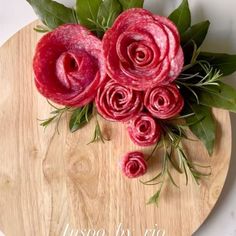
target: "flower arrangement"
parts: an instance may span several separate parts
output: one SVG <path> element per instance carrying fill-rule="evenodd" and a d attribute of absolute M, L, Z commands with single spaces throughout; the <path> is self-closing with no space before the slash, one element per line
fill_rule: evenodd
<path fill-rule="evenodd" d="M 213 152 L 216 135 L 216 124 L 212 112 L 212 107 L 220 108 L 236 112 L 236 90 L 222 81 L 224 77 L 236 71 L 236 55 L 218 53 L 202 52 L 201 46 L 207 34 L 210 23 L 206 21 L 191 25 L 191 16 L 188 1 L 183 0 L 179 7 L 167 17 L 154 14 L 143 8 L 144 0 L 77 0 L 75 8 L 70 8 L 51 0 L 27 0 L 37 13 L 43 24 L 34 28 L 38 32 L 46 33 L 38 43 L 33 62 L 33 66 L 36 86 L 41 94 L 49 100 L 63 106 L 59 108 L 48 101 L 54 109 L 50 118 L 42 121 L 41 125 L 46 127 L 54 121 L 59 122 L 64 113 L 71 112 L 69 127 L 72 133 L 87 125 L 91 117 L 98 114 L 110 121 L 122 122 L 127 128 L 127 133 L 132 141 L 137 145 L 143 147 L 154 146 L 152 153 L 146 158 L 143 153 L 138 151 L 126 153 L 120 163 L 123 174 L 129 178 L 136 178 L 144 175 L 148 170 L 149 161 L 154 155 L 155 151 L 159 148 L 163 148 L 163 156 L 161 171 L 150 180 L 142 183 L 148 185 L 158 185 L 157 192 L 149 199 L 148 203 L 158 203 L 165 180 L 169 179 L 171 183 L 178 187 L 171 174 L 173 170 L 185 175 L 187 184 L 190 174 L 198 184 L 201 177 L 210 175 L 210 171 L 204 172 L 199 169 L 203 166 L 192 162 L 190 158 L 186 153 L 182 144 L 182 139 L 189 139 L 186 130 L 191 130 L 194 135 L 204 143 L 210 156 Z M 92 142 L 109 140 L 102 134 L 102 129 L 97 121 Z"/>

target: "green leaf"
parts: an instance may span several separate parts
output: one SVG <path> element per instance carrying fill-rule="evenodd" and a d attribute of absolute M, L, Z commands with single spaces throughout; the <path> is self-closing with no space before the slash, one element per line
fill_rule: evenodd
<path fill-rule="evenodd" d="M 51 29 L 57 28 L 59 26 L 66 23 L 77 23 L 74 10 L 65 6 L 64 5 L 54 1 L 50 0 L 26 0 L 33 8 L 35 12 L 44 24 L 48 26 Z"/>
<path fill-rule="evenodd" d="M 97 27 L 97 20 L 98 12 L 100 5 L 102 2 L 102 0 L 77 0 L 76 3 L 76 11 L 77 17 L 82 25 L 83 25 L 93 31 L 96 31 Z"/>
<path fill-rule="evenodd" d="M 198 91 L 199 103 L 206 106 L 220 108 L 228 110 L 232 112 L 236 112 L 236 88 L 235 90 L 232 86 L 222 83 L 223 82 L 218 82 L 220 86 L 205 86 L 204 88 L 200 88 Z"/>
<path fill-rule="evenodd" d="M 205 60 L 209 62 L 214 68 L 220 69 L 221 73 L 225 76 L 229 75 L 235 72 L 236 70 L 236 55 L 232 55 L 221 53 L 217 53 L 201 52 L 199 56 L 198 55 L 198 60 Z"/>
<path fill-rule="evenodd" d="M 113 24 L 113 23 L 117 17 L 122 11 L 122 9 L 121 5 L 118 0 L 104 0 L 101 4 L 98 11 L 98 21 L 101 26 L 106 30 L 112 26 Z"/>
<path fill-rule="evenodd" d="M 214 147 L 216 135 L 216 123 L 212 114 L 211 108 L 202 105 L 196 104 L 186 104 L 185 110 L 187 110 L 190 112 L 194 112 L 195 114 L 196 115 L 186 118 L 186 122 L 194 124 L 189 126 L 190 130 L 203 142 L 208 151 L 209 155 L 212 155 Z"/>
<path fill-rule="evenodd" d="M 185 47 L 189 45 L 193 45 L 193 42 L 195 42 L 196 46 L 199 47 L 200 47 L 203 42 L 204 41 L 209 29 L 210 23 L 209 21 L 204 21 L 190 27 L 182 36 L 181 40 L 182 42 L 182 46 Z"/>
<path fill-rule="evenodd" d="M 89 104 L 83 107 L 75 109 L 70 119 L 69 126 L 70 130 L 72 133 L 76 131 L 81 128 L 88 123 L 92 116 L 93 110 L 93 105 L 91 104 Z"/>
<path fill-rule="evenodd" d="M 56 116 L 52 116 L 54 117 L 51 117 L 45 120 L 41 123 L 40 122 L 40 126 L 47 127 L 51 122 L 55 120 Z"/>
<path fill-rule="evenodd" d="M 126 10 L 132 8 L 143 8 L 144 0 L 119 0 L 119 1 L 122 6 L 123 10 Z"/>
<path fill-rule="evenodd" d="M 180 6 L 170 14 L 169 19 L 175 23 L 181 35 L 182 34 L 191 26 L 191 13 L 189 7 L 188 0 L 183 0 Z"/>
<path fill-rule="evenodd" d="M 37 25 L 34 29 L 35 31 L 39 33 L 43 33 L 50 32 L 50 29 L 47 27 L 43 25 Z"/>
<path fill-rule="evenodd" d="M 147 204 L 157 204 L 157 206 L 160 198 L 161 190 L 163 189 L 160 188 L 149 200 Z"/>

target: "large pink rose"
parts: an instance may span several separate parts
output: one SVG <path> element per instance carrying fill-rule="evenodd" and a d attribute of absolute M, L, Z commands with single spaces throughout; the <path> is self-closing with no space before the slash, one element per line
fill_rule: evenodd
<path fill-rule="evenodd" d="M 148 90 L 147 91 L 145 95 L 144 104 L 151 114 L 156 117 L 160 119 L 168 119 L 173 117 L 180 113 L 183 108 L 184 104 L 184 100 L 180 93 L 178 89 L 175 84 L 171 84 L 169 85 L 161 86 L 157 86 Z"/>
<path fill-rule="evenodd" d="M 158 84 L 166 84 L 170 83 L 177 78 L 181 71 L 184 63 L 183 51 L 180 45 L 180 38 L 179 33 L 175 25 L 168 19 L 162 16 L 154 15 L 150 12 L 144 9 L 131 9 L 122 13 L 116 20 L 111 29 L 106 32 L 103 39 L 103 48 L 107 66 L 108 74 L 115 80 L 116 80 L 122 84 L 137 90 L 145 90 Z"/>
<path fill-rule="evenodd" d="M 129 120 L 139 113 L 143 107 L 143 95 L 139 92 L 126 87 L 111 79 L 107 78 L 102 84 L 99 88 L 95 101 L 96 101 L 96 105 L 99 112 L 102 116 L 108 120 L 115 121 L 120 121 L 124 122 Z"/>
<path fill-rule="evenodd" d="M 82 106 L 92 101 L 95 97 L 97 88 L 106 75 L 106 67 L 104 58 L 102 52 L 102 45 L 101 41 L 85 28 L 77 24 L 68 24 L 58 27 L 58 28 L 42 37 L 37 46 L 33 64 L 36 85 L 40 93 L 47 98 L 57 103 L 68 106 Z"/>
<path fill-rule="evenodd" d="M 154 119 L 152 116 L 146 113 L 140 113 L 127 123 L 127 129 L 130 137 L 132 141 L 136 144 L 140 146 L 148 146 L 152 145 L 156 143 L 160 140 L 161 136 L 161 128 L 158 123 Z"/>
<path fill-rule="evenodd" d="M 139 177 L 143 175 L 147 172 L 147 163 L 144 157 L 143 153 L 136 151 L 134 152 L 130 152 L 125 155 L 121 163 L 121 167 L 124 175 L 128 177 L 129 178 L 135 178 Z"/>

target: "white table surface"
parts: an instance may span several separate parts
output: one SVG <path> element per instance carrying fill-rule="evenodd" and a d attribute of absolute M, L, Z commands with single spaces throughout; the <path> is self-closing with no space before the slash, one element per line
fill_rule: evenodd
<path fill-rule="evenodd" d="M 206 41 L 203 47 L 205 50 L 232 53 L 236 54 L 236 0 L 226 0 L 222 1 L 218 0 L 189 0 L 192 11 L 193 22 L 209 19 L 211 23 L 211 27 Z M 236 236 L 236 155 L 236 147 L 235 143 L 236 139 L 236 133 L 233 132 L 233 146 L 231 166 L 223 192 L 218 202 L 209 217 L 201 227 L 193 236 Z M 23 27 L 37 18 L 32 9 L 25 0 L 11 0 L 5 1 L 1 0 L 0 11 L 0 46 L 3 45 L 6 40 Z M 156 13 L 168 15 L 171 9 L 172 9 L 179 4 L 180 0 L 145 0 L 147 9 L 151 9 Z M 71 7 L 74 4 L 75 0 L 61 0 L 59 1 Z M 231 114 L 233 131 L 236 129 L 236 115 Z M 227 80 L 236 87 L 236 74 L 228 79 Z"/>

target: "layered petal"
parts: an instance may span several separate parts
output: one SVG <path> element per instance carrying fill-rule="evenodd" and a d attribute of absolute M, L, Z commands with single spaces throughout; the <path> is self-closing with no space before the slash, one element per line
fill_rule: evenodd
<path fill-rule="evenodd" d="M 121 168 L 123 172 L 123 174 L 129 178 L 135 178 L 139 177 L 143 175 L 147 172 L 147 163 L 144 157 L 143 153 L 139 152 L 135 151 L 137 152 L 130 152 L 126 154 L 121 162 Z"/>
<path fill-rule="evenodd" d="M 184 58 L 182 49 L 180 45 L 180 38 L 179 33 L 175 25 L 167 18 L 160 16 L 154 15 L 150 12 L 144 9 L 131 9 L 122 13 L 116 20 L 113 26 L 105 34 L 103 38 L 103 45 L 104 55 L 106 59 L 107 71 L 111 78 L 118 81 L 120 83 L 133 89 L 143 91 L 151 87 L 162 84 L 168 84 L 175 80 L 181 72 L 184 62 Z"/>
<path fill-rule="evenodd" d="M 129 120 L 139 113 L 143 107 L 143 98 L 142 93 L 133 90 L 118 83 L 118 82 L 107 77 L 99 88 L 97 94 L 95 101 L 98 111 L 102 116 L 108 120 L 115 121 L 120 121 L 124 122 Z"/>
<path fill-rule="evenodd" d="M 179 90 L 176 85 L 172 84 L 169 85 L 159 86 L 150 89 L 146 92 L 144 100 L 144 104 L 145 106 L 152 115 L 160 119 L 168 119 L 174 117 L 178 114 L 180 113 L 183 108 L 184 104 L 184 100 L 179 91 Z"/>
<path fill-rule="evenodd" d="M 55 30 L 42 37 L 37 46 L 33 64 L 35 79 L 35 83 L 40 93 L 47 98 L 59 104 L 70 106 L 82 106 L 92 101 L 96 95 L 96 91 L 100 83 L 106 77 L 106 70 L 105 61 L 102 52 L 102 42 L 86 29 L 78 24 L 67 24 L 59 27 Z"/>
<path fill-rule="evenodd" d="M 127 123 L 127 129 L 130 137 L 132 141 L 136 144 L 140 146 L 149 146 L 155 144 L 160 140 L 161 136 L 161 128 L 160 126 L 157 122 L 150 114 L 146 113 L 140 113 Z"/>

